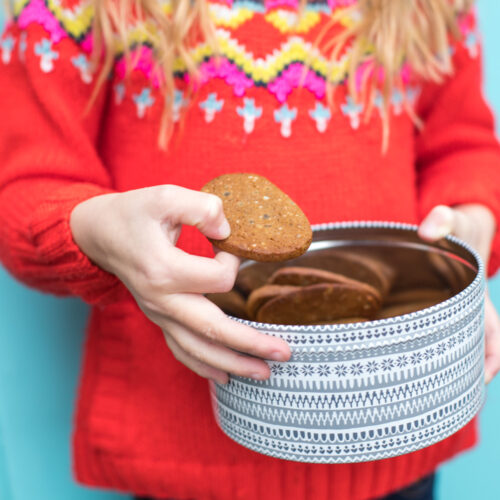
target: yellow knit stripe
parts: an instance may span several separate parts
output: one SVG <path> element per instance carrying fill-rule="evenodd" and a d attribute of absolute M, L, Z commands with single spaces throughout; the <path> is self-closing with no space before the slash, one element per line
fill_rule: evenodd
<path fill-rule="evenodd" d="M 89 0 L 84 0 L 71 9 L 67 8 L 64 8 L 59 0 L 46 0 L 48 8 L 60 23 L 66 32 L 73 38 L 79 39 L 89 31 L 92 21 L 94 13 L 94 9 L 93 6 Z"/>
<path fill-rule="evenodd" d="M 266 84 L 272 81 L 291 63 L 300 62 L 306 64 L 319 74 L 333 83 L 339 83 L 345 79 L 348 61 L 348 57 L 344 56 L 341 60 L 334 63 L 329 62 L 312 44 L 297 36 L 291 37 L 278 48 L 264 58 L 256 58 L 235 40 L 231 38 L 230 33 L 221 29 L 217 29 L 217 38 L 220 54 L 237 65 L 255 82 Z M 191 56 L 196 63 L 200 63 L 205 59 L 214 55 L 212 50 L 208 44 L 202 43 L 191 50 Z M 187 69 L 181 59 L 176 59 L 174 66 L 174 71 L 184 73 Z"/>
<path fill-rule="evenodd" d="M 13 13 L 16 17 L 19 15 L 29 2 L 31 0 L 14 0 L 13 5 Z"/>

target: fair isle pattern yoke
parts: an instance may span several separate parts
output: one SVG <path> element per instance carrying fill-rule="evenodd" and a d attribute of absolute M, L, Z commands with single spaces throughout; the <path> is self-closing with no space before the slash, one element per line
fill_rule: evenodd
<path fill-rule="evenodd" d="M 248 90 L 254 87 L 264 88 L 277 99 L 273 118 L 279 126 L 283 137 L 291 136 L 292 122 L 297 118 L 297 110 L 289 107 L 287 101 L 295 89 L 302 87 L 312 93 L 317 101 L 315 107 L 306 112 L 315 123 L 317 131 L 322 134 L 327 128 L 331 113 L 326 102 L 326 91 L 329 84 L 336 86 L 345 85 L 349 58 L 349 50 L 344 51 L 339 59 L 332 62 L 316 43 L 311 31 L 320 27 L 335 13 L 338 29 L 352 25 L 360 15 L 355 8 L 356 0 L 327 1 L 323 0 L 309 2 L 303 16 L 298 20 L 297 0 L 250 0 L 218 1 L 212 0 L 208 5 L 216 30 L 216 37 L 220 53 L 218 59 L 209 45 L 201 41 L 190 48 L 191 56 L 200 69 L 199 78 L 195 85 L 198 89 L 216 78 L 225 81 L 236 97 L 247 99 L 236 114 L 242 117 L 245 133 L 251 133 L 257 116 L 250 115 Z M 15 4 L 14 12 L 19 28 L 26 29 L 33 23 L 41 24 L 48 34 L 31 48 L 40 60 L 40 70 L 45 73 L 51 73 L 59 57 L 57 47 L 61 40 L 70 37 L 80 45 L 82 52 L 70 59 L 84 84 L 91 84 L 93 79 L 89 58 L 92 47 L 91 26 L 94 8 L 89 0 L 18 0 Z M 161 77 L 155 66 L 153 45 L 147 34 L 152 27 L 138 24 L 129 32 L 129 43 L 133 53 L 134 71 L 142 73 L 148 83 L 138 92 L 134 90 L 128 96 L 135 104 L 138 118 L 145 118 L 148 108 L 162 103 L 163 98 L 155 98 L 161 83 Z M 257 17 L 278 34 L 279 43 L 257 58 L 246 46 L 239 31 Z M 401 87 L 394 90 L 390 104 L 392 110 L 397 116 L 406 107 L 413 107 L 420 90 L 412 78 L 411 69 L 404 62 L 401 68 Z M 362 115 L 368 103 L 356 102 L 349 96 L 343 96 L 334 103 L 349 122 L 353 130 L 359 128 Z M 181 109 L 187 107 L 187 98 L 182 90 L 190 82 L 187 68 L 180 58 L 173 65 L 179 89 L 174 106 L 174 122 L 178 121 Z M 127 97 L 126 78 L 126 62 L 122 54 L 124 48 L 117 43 L 115 73 L 123 82 L 115 85 L 115 102 L 118 106 Z M 478 55 L 478 39 L 475 28 L 467 16 L 461 22 L 464 44 L 472 58 Z M 0 42 L 1 58 L 5 65 L 11 60 L 16 40 L 8 32 Z M 368 47 L 365 60 L 357 69 L 355 78 L 358 88 L 367 72 L 373 72 L 373 61 Z M 208 107 L 203 109 L 208 124 L 213 120 L 220 109 L 208 111 Z M 23 56 L 27 45 L 22 32 L 19 41 L 19 57 Z M 382 96 L 376 92 L 372 106 L 381 112 Z M 171 14 L 171 1 L 161 1 L 166 16 Z M 258 102 L 254 102 L 254 109 L 259 109 Z"/>
<path fill-rule="evenodd" d="M 291 9 L 297 9 L 298 2 L 293 0 L 272 0 L 264 3 L 258 0 L 210 1 L 209 10 L 216 26 L 236 28 L 253 18 L 255 14 L 261 14 L 277 29 L 286 32 L 306 32 L 320 20 L 320 13 L 327 16 L 340 9 L 345 9 L 346 13 L 340 16 L 341 22 L 348 24 L 353 23 L 352 17 L 345 8 L 356 3 L 356 0 L 326 1 L 322 0 L 309 2 L 306 8 L 306 14 L 295 29 L 296 14 Z M 62 0 L 15 0 L 14 5 L 14 14 L 16 18 L 24 19 L 21 24 L 38 19 L 49 29 L 59 24 L 61 29 L 77 41 L 81 41 L 90 33 L 93 14 L 93 8 L 91 0 L 82 0 L 78 2 L 70 2 Z M 139 33 L 142 27 L 138 26 L 131 33 L 130 39 L 132 44 L 145 39 L 144 35 Z M 171 14 L 172 8 L 170 0 L 159 0 L 166 15 Z M 51 22 L 49 13 L 55 19 Z"/>

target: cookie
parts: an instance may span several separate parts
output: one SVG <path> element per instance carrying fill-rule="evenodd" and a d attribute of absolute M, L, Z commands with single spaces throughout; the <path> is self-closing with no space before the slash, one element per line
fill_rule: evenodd
<path fill-rule="evenodd" d="M 293 286 L 265 285 L 254 290 L 249 296 L 246 303 L 246 311 L 249 318 L 255 318 L 260 307 L 268 301 L 274 298 L 297 290 L 297 287 Z"/>
<path fill-rule="evenodd" d="M 214 293 L 206 294 L 205 296 L 225 313 L 242 319 L 248 319 L 245 300 L 243 296 L 235 290 L 224 293 Z"/>
<path fill-rule="evenodd" d="M 235 287 L 245 295 L 249 295 L 254 290 L 266 284 L 268 279 L 282 264 L 277 262 L 260 262 L 258 263 L 252 263 L 249 265 L 240 269 L 236 278 Z"/>
<path fill-rule="evenodd" d="M 431 300 L 423 300 L 425 301 L 420 301 L 401 304 L 393 305 L 385 307 L 378 312 L 375 319 L 384 319 L 397 316 L 411 313 L 437 304 L 441 301 Z"/>
<path fill-rule="evenodd" d="M 410 289 L 398 290 L 388 295 L 384 302 L 385 307 L 386 306 L 411 303 L 429 301 L 434 301 L 437 303 L 444 301 L 451 297 L 452 294 L 450 290 L 431 288 L 412 288 Z"/>
<path fill-rule="evenodd" d="M 212 180 L 203 187 L 202 191 L 217 195 L 223 202 L 224 212 L 231 228 L 231 235 L 223 240 L 211 240 L 212 243 L 220 249 L 244 258 L 267 262 L 288 260 L 302 255 L 309 247 L 312 240 L 312 231 L 308 220 L 299 207 L 284 193 L 267 179 L 257 174 L 225 174 Z"/>
<path fill-rule="evenodd" d="M 381 293 L 382 297 L 386 296 L 392 286 L 396 274 L 387 264 L 383 263 L 376 259 L 344 250 L 330 249 L 310 253 L 299 258 L 293 262 L 293 266 L 310 267 L 341 274 L 347 277 L 367 284 L 377 289 Z"/>
<path fill-rule="evenodd" d="M 307 286 L 320 283 L 343 283 L 353 281 L 341 274 L 331 272 L 320 269 L 305 267 L 296 267 L 291 266 L 287 267 L 283 267 L 274 272 L 268 279 L 268 284 L 280 285 L 303 286 Z"/>
<path fill-rule="evenodd" d="M 258 322 L 281 324 L 297 325 L 314 324 L 320 322 L 327 322 L 343 318 L 356 317 L 362 317 L 371 318 L 376 314 L 379 308 L 379 301 L 377 296 L 366 289 L 361 291 L 359 287 L 348 284 L 318 284 L 300 288 L 295 291 L 274 298 L 265 303 L 257 312 L 257 318 Z"/>
<path fill-rule="evenodd" d="M 363 288 L 367 288 L 381 299 L 379 291 L 370 285 L 347 277 L 345 275 L 324 270 L 306 267 L 294 267 L 293 266 L 280 268 L 269 277 L 268 284 L 298 286 L 309 286 L 314 284 L 325 283 L 351 284 Z"/>

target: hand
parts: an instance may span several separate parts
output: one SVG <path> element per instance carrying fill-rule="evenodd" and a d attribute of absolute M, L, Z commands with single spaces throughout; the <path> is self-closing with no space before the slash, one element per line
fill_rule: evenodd
<path fill-rule="evenodd" d="M 453 234 L 471 245 L 479 254 L 486 268 L 488 264 L 492 241 L 496 230 L 495 218 L 492 212 L 483 205 L 475 204 L 463 204 L 452 208 L 441 205 L 434 207 L 421 223 L 418 232 L 419 236 L 426 240 L 433 241 L 444 237 L 449 234 Z M 485 380 L 488 384 L 495 376 L 500 369 L 500 320 L 487 291 L 485 299 Z"/>
<path fill-rule="evenodd" d="M 87 256 L 99 266 L 117 276 L 130 291 L 145 315 L 162 329 L 167 343 L 176 358 L 199 375 L 224 383 L 228 381 L 228 373 L 260 380 L 270 377 L 269 366 L 260 358 L 284 361 L 290 357 L 289 347 L 284 341 L 258 332 L 254 329 L 232 320 L 201 294 L 227 292 L 233 287 L 239 264 L 239 258 L 224 252 L 219 252 L 214 259 L 190 255 L 175 247 L 182 224 L 194 225 L 209 238 L 222 239 L 230 235 L 230 227 L 223 213 L 221 200 L 216 196 L 175 186 L 158 186 L 121 193 L 101 195 L 85 201 L 76 206 L 71 214 L 70 225 L 75 242 Z"/>

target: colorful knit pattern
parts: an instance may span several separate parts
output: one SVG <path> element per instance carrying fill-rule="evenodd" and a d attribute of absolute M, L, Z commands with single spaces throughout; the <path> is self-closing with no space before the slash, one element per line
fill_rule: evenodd
<path fill-rule="evenodd" d="M 212 0 L 208 6 L 215 25 L 219 54 L 217 59 L 209 43 L 200 42 L 191 48 L 190 55 L 199 68 L 201 76 L 195 85 L 200 88 L 214 79 L 221 79 L 232 88 L 235 97 L 246 98 L 237 112 L 244 120 L 244 128 L 249 134 L 253 129 L 253 124 L 260 116 L 258 103 L 247 94 L 254 87 L 267 89 L 277 100 L 274 118 L 285 138 L 291 135 L 291 123 L 297 118 L 297 110 L 288 106 L 287 101 L 295 88 L 302 87 L 312 93 L 317 101 L 316 107 L 307 111 L 320 133 L 326 130 L 331 115 L 325 100 L 328 83 L 335 86 L 345 84 L 349 62 L 349 50 L 345 51 L 338 60 L 332 62 L 315 42 L 317 35 L 312 32 L 329 22 L 334 13 L 336 22 L 332 29 L 340 30 L 350 26 L 360 18 L 354 0 L 322 0 L 308 2 L 304 14 L 298 19 L 297 8 L 299 0 Z M 43 26 L 48 35 L 29 48 L 40 58 L 40 70 L 45 73 L 51 72 L 59 57 L 57 46 L 62 40 L 69 37 L 78 42 L 83 52 L 70 59 L 84 84 L 90 84 L 93 78 L 89 58 L 92 47 L 91 26 L 93 15 L 93 8 L 89 0 L 17 0 L 14 11 L 19 28 L 27 29 L 33 22 Z M 130 96 L 135 104 L 138 118 L 144 117 L 148 108 L 154 105 L 161 105 L 162 99 L 154 96 L 161 84 L 161 75 L 156 69 L 150 34 L 154 27 L 139 24 L 130 29 L 129 42 L 133 53 L 134 71 L 142 73 L 149 84 L 138 93 L 134 91 Z M 243 28 L 253 20 L 257 22 L 264 20 L 274 39 L 280 41 L 258 57 L 248 50 Z M 402 87 L 393 92 L 390 103 L 393 113 L 400 114 L 405 106 L 413 106 L 420 90 L 413 85 L 410 68 L 404 63 L 401 68 Z M 353 128 L 359 128 L 361 115 L 369 104 L 354 102 L 352 98 L 346 97 L 336 103 Z M 467 16 L 460 21 L 465 45 L 472 58 L 478 56 L 478 39 L 474 25 Z M 120 104 L 126 96 L 126 60 L 118 54 L 114 73 L 122 82 L 115 86 L 115 103 Z M 373 61 L 368 47 L 363 62 L 356 70 L 355 80 L 359 88 L 366 73 L 373 71 Z M 8 32 L 0 42 L 2 62 L 9 63 L 16 41 Z M 190 78 L 185 64 L 180 58 L 174 62 L 174 70 L 180 88 L 185 87 Z M 220 110 L 216 96 L 200 105 L 208 124 Z M 179 89 L 174 105 L 174 121 L 178 120 L 181 111 L 188 103 Z M 381 94 L 375 94 L 372 106 L 381 112 L 383 102 Z M 18 46 L 21 58 L 27 48 L 21 33 Z M 161 2 L 166 16 L 172 12 L 170 0 Z M 123 47 L 117 44 L 117 54 L 123 53 Z"/>
<path fill-rule="evenodd" d="M 304 15 L 296 25 L 297 15 L 294 11 L 298 6 L 298 0 L 271 0 L 264 2 L 257 0 L 224 0 L 220 2 L 213 0 L 209 5 L 209 9 L 213 22 L 217 26 L 235 29 L 251 19 L 256 15 L 263 15 L 266 20 L 279 31 L 286 33 L 292 32 L 299 33 L 306 32 L 319 22 L 321 18 L 320 13 L 329 16 L 335 11 L 345 9 L 345 15 L 340 15 L 341 22 L 348 24 L 352 22 L 351 16 L 345 8 L 356 3 L 356 0 L 321 0 L 308 3 Z M 84 40 L 90 33 L 94 10 L 92 4 L 89 0 L 74 1 L 62 0 L 15 0 L 14 5 L 14 15 L 19 21 L 20 26 L 26 25 L 32 22 L 38 22 L 46 27 L 53 38 L 60 39 L 64 32 L 75 40 L 80 41 Z M 130 29 L 130 43 L 144 42 L 148 40 L 143 26 L 139 24 Z M 172 8 L 170 0 L 159 0 L 166 15 L 171 14 Z"/>

